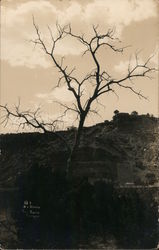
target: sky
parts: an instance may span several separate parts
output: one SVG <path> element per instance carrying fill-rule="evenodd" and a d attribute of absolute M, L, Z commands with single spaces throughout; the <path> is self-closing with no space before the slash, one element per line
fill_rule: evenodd
<path fill-rule="evenodd" d="M 122 46 L 130 46 L 121 54 L 114 53 L 108 49 L 101 49 L 98 54 L 98 58 L 103 68 L 105 67 L 114 77 L 122 77 L 127 71 L 130 57 L 133 65 L 135 52 L 141 50 L 139 56 L 141 62 L 145 61 L 150 55 L 154 54 L 151 64 L 156 67 L 158 64 L 158 42 L 159 2 L 155 0 L 47 0 L 1 0 L 1 71 L 0 94 L 0 101 L 3 105 L 7 104 L 12 110 L 20 98 L 22 110 L 28 109 L 35 110 L 39 105 L 41 108 L 41 113 L 44 119 L 55 119 L 63 112 L 63 108 L 56 102 L 61 102 L 67 105 L 71 105 L 74 100 L 72 94 L 67 89 L 65 84 L 61 84 L 59 88 L 55 88 L 60 77 L 58 70 L 54 67 L 53 63 L 40 47 L 34 45 L 30 41 L 37 37 L 33 25 L 32 19 L 33 15 L 38 26 L 43 38 L 49 46 L 51 41 L 47 26 L 49 25 L 56 37 L 56 22 L 63 26 L 70 23 L 74 34 L 84 35 L 88 40 L 93 34 L 92 25 L 98 25 L 99 32 L 105 32 L 110 28 L 115 28 L 116 35 L 122 42 Z M 158 116 L 158 75 L 154 73 L 154 79 L 137 79 L 134 83 L 134 88 L 148 98 L 148 100 L 139 98 L 130 91 L 126 89 L 116 89 L 118 97 L 112 93 L 108 93 L 100 98 L 100 104 L 97 106 L 100 116 L 97 116 L 93 114 L 88 117 L 85 125 L 88 126 L 106 120 L 111 120 L 113 115 L 113 111 L 117 109 L 121 112 L 131 112 L 135 110 L 140 114 L 144 114 L 149 113 Z M 88 72 L 94 67 L 93 62 L 90 55 L 81 56 L 84 50 L 83 46 L 75 39 L 65 38 L 58 45 L 55 53 L 57 58 L 65 57 L 64 62 L 70 69 L 76 66 L 75 76 L 80 78 Z M 70 112 L 64 118 L 64 128 L 73 124 L 75 119 L 74 113 Z M 16 132 L 17 127 L 13 123 L 4 128 L 1 124 L 1 133 Z M 85 93 L 90 90 L 85 89 Z"/>

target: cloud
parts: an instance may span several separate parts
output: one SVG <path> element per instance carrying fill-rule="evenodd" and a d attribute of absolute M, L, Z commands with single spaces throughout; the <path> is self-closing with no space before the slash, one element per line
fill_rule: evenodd
<path fill-rule="evenodd" d="M 124 74 L 122 73 L 127 73 L 128 71 L 129 66 L 130 68 L 130 70 L 136 66 L 137 64 L 136 60 L 135 55 L 129 60 L 127 60 L 121 61 L 117 64 L 114 66 L 114 70 L 119 73 Z M 158 66 L 158 55 L 159 57 L 158 50 L 158 45 L 157 45 L 153 53 L 147 58 L 146 57 L 145 61 L 141 58 L 143 57 L 138 58 L 138 64 L 144 64 L 148 59 L 149 58 L 150 58 L 148 65 L 151 67 L 155 67 L 157 70 Z M 137 70 L 142 70 L 141 68 Z"/>
<path fill-rule="evenodd" d="M 119 63 L 114 66 L 115 71 L 121 73 L 125 73 L 127 71 L 129 63 L 129 61 L 120 61 Z"/>
<path fill-rule="evenodd" d="M 151 63 L 155 66 L 153 67 L 159 68 L 159 45 L 157 44 L 154 50 L 154 51 L 151 56 L 152 56 L 151 61 Z"/>
<path fill-rule="evenodd" d="M 130 61 L 126 60 L 125 61 L 121 61 L 117 64 L 114 66 L 115 71 L 121 73 L 126 73 L 128 72 L 128 68 L 130 68 L 130 70 L 133 68 L 137 65 L 136 59 L 135 58 L 131 58 Z M 142 64 L 144 63 L 142 59 L 140 59 L 142 58 L 138 59 L 138 64 Z"/>
<path fill-rule="evenodd" d="M 115 1 L 105 0 L 96 0 L 91 3 L 87 5 L 86 9 L 87 17 L 92 20 L 95 15 L 97 19 L 98 19 L 100 23 L 105 22 L 109 24 L 109 25 L 122 26 L 122 28 L 125 26 L 130 25 L 131 22 L 135 22 L 142 21 L 148 18 L 152 17 L 157 16 L 157 9 L 156 5 L 154 1 L 146 0 L 119 0 Z"/>
<path fill-rule="evenodd" d="M 55 100 L 57 100 L 61 102 L 61 103 L 64 102 L 72 102 L 74 99 L 73 93 L 68 90 L 67 90 L 66 86 L 61 86 L 63 87 L 58 87 L 53 90 L 52 92 L 48 93 L 38 93 L 37 92 L 36 97 L 43 100 L 48 103 L 50 103 L 54 101 Z"/>
<path fill-rule="evenodd" d="M 7 41 L 3 38 L 2 37 L 1 43 L 2 55 L 2 59 L 7 61 L 9 62 L 11 66 L 25 66 L 30 68 L 34 68 L 37 66 L 42 66 L 43 68 L 47 68 L 51 66 L 51 62 L 50 61 L 46 59 L 46 55 L 44 55 L 41 53 L 43 52 L 38 49 L 34 49 L 29 43 L 22 40 L 18 44 L 16 41 L 12 41 L 12 40 Z"/>
<path fill-rule="evenodd" d="M 32 68 L 39 66 L 46 68 L 51 66 L 49 59 L 45 55 L 43 51 L 36 48 L 33 51 L 33 45 L 27 42 L 30 39 L 35 37 L 35 32 L 32 23 L 32 15 L 34 15 L 45 40 L 49 41 L 50 37 L 47 28 L 48 23 L 52 28 L 55 34 L 55 25 L 57 20 L 62 25 L 70 22 L 74 31 L 81 34 L 84 33 L 89 35 L 92 29 L 92 24 L 99 24 L 100 29 L 104 30 L 111 26 L 111 27 L 115 26 L 118 34 L 121 35 L 124 28 L 134 22 L 138 22 L 153 17 L 157 17 L 157 8 L 154 0 L 118 0 L 114 1 L 106 0 L 98 0 L 90 1 L 83 7 L 81 1 L 73 1 L 69 2 L 60 8 L 56 5 L 54 1 L 42 0 L 34 1 L 36 0 L 30 0 L 11 7 L 1 6 L 1 23 L 2 31 L 1 56 L 3 60 L 7 60 L 12 66 L 20 66 L 20 65 Z M 74 40 L 67 39 L 58 45 L 56 53 L 59 55 L 78 55 L 82 53 L 83 49 L 80 44 Z"/>
<path fill-rule="evenodd" d="M 36 96 L 38 99 L 42 100 L 49 105 L 50 104 L 51 104 L 55 101 L 57 101 L 63 104 L 66 103 L 72 103 L 74 100 L 73 94 L 69 91 L 67 90 L 66 86 L 62 86 L 62 87 L 55 88 L 52 92 L 48 93 L 37 93 Z M 61 121 L 64 121 L 59 123 L 58 124 L 59 129 L 66 129 L 67 127 L 72 125 L 76 119 L 76 115 L 74 112 L 70 111 L 66 112 L 64 116 L 61 117 L 62 111 L 57 108 L 57 109 L 54 114 L 46 114 L 46 110 L 45 112 L 42 116 L 45 121 L 55 120 L 60 118 Z M 64 112 L 64 110 L 66 108 L 61 107 Z"/>

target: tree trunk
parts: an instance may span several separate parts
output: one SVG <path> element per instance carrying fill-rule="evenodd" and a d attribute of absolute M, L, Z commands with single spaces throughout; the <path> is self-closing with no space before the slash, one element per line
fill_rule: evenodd
<path fill-rule="evenodd" d="M 72 162 L 73 156 L 78 147 L 79 146 L 81 137 L 84 124 L 86 118 L 86 114 L 85 113 L 81 115 L 80 118 L 79 124 L 76 135 L 74 143 L 70 154 L 67 161 L 67 167 L 66 172 L 67 176 L 70 176 L 72 173 Z"/>

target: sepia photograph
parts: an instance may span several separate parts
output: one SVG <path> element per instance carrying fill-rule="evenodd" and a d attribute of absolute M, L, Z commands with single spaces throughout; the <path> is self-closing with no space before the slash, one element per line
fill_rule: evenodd
<path fill-rule="evenodd" d="M 0 250 L 9 249 L 153 249 L 159 249 L 159 0 L 0 0 L 1 15 L 0 46 L 0 184 Z"/>

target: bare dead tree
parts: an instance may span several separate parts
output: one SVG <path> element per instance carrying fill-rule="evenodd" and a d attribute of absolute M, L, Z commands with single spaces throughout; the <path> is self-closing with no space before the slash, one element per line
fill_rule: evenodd
<path fill-rule="evenodd" d="M 88 40 L 83 36 L 77 35 L 73 33 L 70 25 L 64 26 L 63 28 L 57 24 L 56 26 L 57 28 L 58 34 L 55 39 L 50 27 L 48 27 L 51 39 L 52 45 L 50 51 L 47 47 L 42 37 L 38 27 L 33 18 L 33 24 L 37 35 L 37 39 L 31 41 L 36 45 L 40 45 L 44 51 L 51 59 L 54 64 L 58 70 L 60 75 L 57 87 L 61 84 L 62 80 L 66 84 L 69 91 L 71 91 L 74 96 L 75 102 L 72 107 L 65 106 L 66 110 L 70 110 L 76 112 L 79 118 L 79 122 L 75 141 L 73 146 L 71 156 L 78 146 L 80 141 L 82 131 L 86 118 L 91 110 L 93 102 L 99 99 L 99 97 L 109 92 L 115 93 L 115 88 L 118 87 L 124 88 L 129 90 L 135 94 L 140 98 L 146 98 L 141 92 L 134 89 L 132 85 L 132 80 L 140 77 L 144 78 L 145 77 L 151 79 L 151 73 L 157 70 L 150 65 L 151 57 L 150 57 L 143 63 L 139 63 L 138 53 L 135 54 L 136 64 L 132 68 L 130 60 L 128 70 L 123 78 L 115 79 L 110 75 L 108 71 L 102 69 L 98 57 L 97 53 L 101 47 L 107 47 L 115 53 L 123 53 L 125 47 L 117 47 L 120 43 L 119 39 L 115 37 L 113 29 L 109 29 L 106 33 L 102 34 L 98 32 L 98 26 L 93 26 L 94 35 Z M 84 56 L 87 52 L 93 60 L 95 67 L 91 72 L 84 76 L 82 80 L 77 79 L 73 74 L 75 68 L 69 71 L 67 66 L 63 66 L 63 56 L 59 62 L 55 54 L 56 46 L 59 41 L 65 37 L 65 36 L 69 36 L 77 40 L 85 47 Z M 83 89 L 83 85 L 92 82 L 93 90 L 92 95 L 82 104 Z"/>
<path fill-rule="evenodd" d="M 71 148 L 70 155 L 68 161 L 68 167 L 72 159 L 72 156 L 79 145 L 81 136 L 85 121 L 90 112 L 99 113 L 92 110 L 92 106 L 95 101 L 98 101 L 101 96 L 111 92 L 115 94 L 118 87 L 129 90 L 140 98 L 147 98 L 140 92 L 135 89 L 132 83 L 137 78 L 147 78 L 151 79 L 152 77 L 151 73 L 154 73 L 157 69 L 151 66 L 151 56 L 143 63 L 139 63 L 139 53 L 135 53 L 135 60 L 136 62 L 134 66 L 131 65 L 131 59 L 124 77 L 116 79 L 111 76 L 107 69 L 103 70 L 98 56 L 98 52 L 103 46 L 115 53 L 123 53 L 126 47 L 120 47 L 121 41 L 115 37 L 115 33 L 113 29 L 109 29 L 106 33 L 100 33 L 98 30 L 98 26 L 93 26 L 93 34 L 90 39 L 86 39 L 84 35 L 78 35 L 73 32 L 70 24 L 63 27 L 56 23 L 57 33 L 55 38 L 50 27 L 48 26 L 51 42 L 51 47 L 48 47 L 42 36 L 38 26 L 35 22 L 33 17 L 33 23 L 36 33 L 36 39 L 30 41 L 35 45 L 39 45 L 43 50 L 46 55 L 48 55 L 59 72 L 59 79 L 56 87 L 58 87 L 62 84 L 66 84 L 68 91 L 72 92 L 74 99 L 74 103 L 70 106 L 62 104 L 65 109 L 65 113 L 69 111 L 75 112 L 79 121 L 75 139 L 73 146 Z M 80 80 L 74 76 L 75 67 L 69 71 L 68 66 L 64 66 L 64 57 L 59 58 L 56 54 L 56 48 L 59 41 L 60 41 L 67 36 L 68 36 L 79 41 L 85 48 L 83 55 L 89 54 L 91 61 L 92 59 L 95 67 Z M 8 115 L 12 115 L 24 119 L 24 124 L 29 124 L 35 128 L 39 128 L 46 132 L 46 126 L 51 125 L 49 124 L 39 123 L 36 118 L 35 114 L 21 113 L 16 109 L 16 115 L 11 113 L 7 108 L 3 106 Z M 84 90 L 87 85 L 92 86 L 92 94 L 84 101 Z M 33 118 L 34 122 L 31 122 Z"/>

